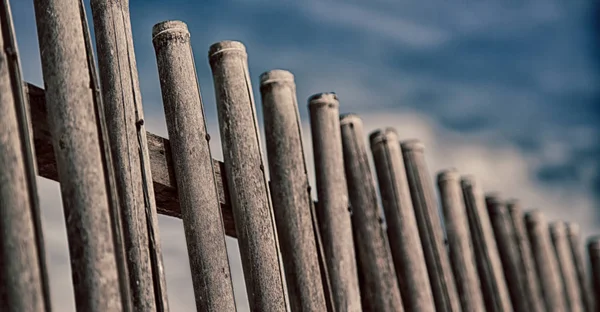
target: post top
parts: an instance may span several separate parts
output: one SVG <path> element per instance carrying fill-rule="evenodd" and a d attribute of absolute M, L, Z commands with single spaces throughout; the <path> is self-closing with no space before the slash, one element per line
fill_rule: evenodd
<path fill-rule="evenodd" d="M 572 222 L 566 222 L 566 226 L 567 234 L 570 236 L 579 236 L 580 234 L 580 227 L 578 223 Z"/>
<path fill-rule="evenodd" d="M 189 35 L 189 31 L 186 23 L 182 21 L 176 20 L 168 20 L 155 24 L 152 29 L 152 39 L 153 41 L 159 36 L 163 34 L 170 33 L 181 33 Z"/>
<path fill-rule="evenodd" d="M 519 200 L 514 198 L 509 198 L 511 199 L 506 200 L 507 207 L 511 210 L 519 207 L 520 206 L 520 202 Z"/>
<path fill-rule="evenodd" d="M 474 187 L 476 184 L 476 179 L 473 175 L 469 174 L 465 175 L 464 174 L 461 178 L 461 185 L 463 188 Z"/>
<path fill-rule="evenodd" d="M 361 119 L 357 114 L 353 113 L 346 113 L 340 115 L 340 126 L 343 126 L 347 124 L 362 124 L 362 120 Z"/>
<path fill-rule="evenodd" d="M 456 168 L 448 168 L 450 169 L 443 170 L 438 173 L 437 178 L 438 183 L 446 181 L 454 181 L 458 182 L 460 178 L 460 174 Z"/>
<path fill-rule="evenodd" d="M 308 104 L 309 108 L 315 107 L 319 107 L 325 105 L 332 105 L 337 108 L 338 106 L 339 108 L 339 103 L 338 98 L 335 92 L 325 92 L 321 93 L 318 93 L 313 95 L 308 98 Z"/>
<path fill-rule="evenodd" d="M 485 194 L 485 201 L 491 204 L 503 204 L 498 193 L 496 192 L 489 192 Z"/>
<path fill-rule="evenodd" d="M 370 133 L 369 138 L 370 144 L 372 147 L 384 142 L 389 141 L 399 144 L 398 140 L 398 136 L 397 132 L 394 128 L 390 127 L 386 127 L 386 128 L 376 130 Z"/>
<path fill-rule="evenodd" d="M 224 40 L 213 44 L 210 46 L 208 54 L 210 59 L 219 54 L 222 53 L 229 51 L 234 51 L 241 52 L 246 55 L 246 49 L 243 43 L 242 43 L 238 41 Z"/>
<path fill-rule="evenodd" d="M 507 201 L 507 207 L 508 211 L 512 214 L 519 213 L 522 211 L 521 206 L 519 200 L 515 199 L 511 199 Z"/>
<path fill-rule="evenodd" d="M 566 227 L 564 222 L 560 221 L 554 221 L 556 222 L 551 222 L 549 225 L 549 230 L 552 236 L 557 237 L 565 236 L 566 232 Z"/>
<path fill-rule="evenodd" d="M 588 239 L 588 248 L 595 251 L 600 250 L 600 236 L 594 236 Z"/>
<path fill-rule="evenodd" d="M 281 69 L 275 69 L 262 73 L 260 76 L 260 85 L 264 85 L 276 82 L 289 82 L 294 83 L 294 75 L 289 71 Z"/>
<path fill-rule="evenodd" d="M 545 222 L 545 218 L 543 213 L 538 209 L 535 209 L 530 211 L 525 214 L 525 220 L 529 223 L 538 223 Z"/>
<path fill-rule="evenodd" d="M 409 152 L 413 151 L 416 152 L 420 152 L 424 151 L 424 145 L 420 140 L 416 139 L 410 139 L 412 140 L 408 140 L 401 142 L 401 147 L 403 152 Z"/>

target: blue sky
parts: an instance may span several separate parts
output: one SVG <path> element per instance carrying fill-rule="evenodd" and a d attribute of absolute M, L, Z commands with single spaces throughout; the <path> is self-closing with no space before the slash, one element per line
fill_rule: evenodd
<path fill-rule="evenodd" d="M 146 118 L 150 131 L 167 136 L 151 34 L 152 25 L 165 20 L 178 19 L 187 23 L 191 33 L 199 80 L 212 141 L 213 155 L 219 159 L 221 154 L 212 79 L 207 57 L 208 46 L 220 40 L 239 40 L 246 44 L 259 119 L 262 119 L 258 78 L 262 72 L 277 68 L 287 69 L 295 73 L 309 167 L 313 169 L 306 100 L 313 92 L 334 91 L 339 95 L 342 112 L 356 112 L 363 117 L 366 132 L 385 126 L 395 126 L 403 139 L 420 138 L 426 145 L 431 175 L 442 169 L 455 166 L 462 173 L 474 174 L 488 191 L 498 191 L 502 196 L 520 198 L 525 207 L 542 209 L 550 219 L 578 221 L 586 235 L 600 232 L 600 122 L 600 21 L 600 2 L 592 0 L 429 0 L 375 1 L 307 0 L 300 1 L 246 0 L 229 1 L 131 0 L 130 4 L 134 41 Z M 63 221 L 57 184 L 40 179 L 40 193 L 45 205 L 44 222 L 51 266 L 54 305 L 62 312 L 73 308 Z M 194 305 L 181 221 L 164 217 L 160 221 L 172 311 L 193 311 Z M 12 6 L 25 79 L 41 86 L 42 78 L 32 0 L 12 0 Z M 239 311 L 247 309 L 235 241 L 228 239 Z"/>

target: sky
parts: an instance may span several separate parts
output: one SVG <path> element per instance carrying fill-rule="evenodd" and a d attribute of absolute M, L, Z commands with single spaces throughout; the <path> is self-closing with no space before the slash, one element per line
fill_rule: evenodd
<path fill-rule="evenodd" d="M 147 128 L 151 132 L 167 137 L 155 56 L 151 40 L 152 25 L 167 20 L 181 20 L 188 24 L 211 141 L 213 157 L 222 159 L 212 78 L 207 56 L 209 45 L 222 40 L 238 40 L 246 45 L 259 122 L 262 126 L 261 100 L 258 90 L 259 74 L 272 69 L 288 69 L 295 75 L 298 99 L 311 184 L 315 185 L 309 122 L 306 99 L 314 93 L 333 91 L 339 95 L 341 113 L 355 112 L 364 120 L 365 138 L 373 129 L 394 126 L 402 139 L 418 138 L 426 145 L 426 157 L 432 179 L 439 170 L 455 167 L 463 174 L 473 174 L 487 192 L 495 192 L 506 198 L 519 198 L 526 209 L 541 209 L 549 220 L 564 220 L 580 223 L 584 236 L 600 233 L 600 36 L 600 1 L 590 0 L 394 0 L 357 1 L 343 0 L 242 0 L 204 1 L 182 0 L 130 0 L 132 28 Z M 75 311 L 59 185 L 39 177 L 38 186 L 41 200 L 54 311 Z M 181 220 L 160 216 L 160 231 L 171 311 L 195 311 L 195 305 Z M 32 0 L 11 0 L 25 80 L 43 87 L 38 43 Z M 249 311 L 235 239 L 227 239 L 238 311 Z M 88 20 L 92 19 L 88 0 L 84 0 L 88 9 Z"/>

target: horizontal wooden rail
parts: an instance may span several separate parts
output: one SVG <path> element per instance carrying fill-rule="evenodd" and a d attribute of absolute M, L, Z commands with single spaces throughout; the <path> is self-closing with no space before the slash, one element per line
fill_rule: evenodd
<path fill-rule="evenodd" d="M 174 217 L 181 218 L 181 213 L 178 198 L 169 142 L 168 140 L 157 135 L 147 132 L 147 137 L 153 183 L 158 213 Z M 36 156 L 38 168 L 38 175 L 58 182 L 58 175 L 56 161 L 53 149 L 52 138 L 48 127 L 45 94 L 43 89 L 29 83 L 25 83 L 30 105 Z M 216 180 L 226 235 L 236 238 L 236 231 L 227 186 L 223 162 L 213 160 Z"/>

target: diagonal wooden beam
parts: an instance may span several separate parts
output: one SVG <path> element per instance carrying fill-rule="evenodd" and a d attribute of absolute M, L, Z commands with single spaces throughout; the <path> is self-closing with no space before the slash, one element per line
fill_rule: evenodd
<path fill-rule="evenodd" d="M 148 132 L 147 136 L 155 198 L 159 214 L 180 218 L 181 216 L 172 162 L 169 140 Z M 25 83 L 30 105 L 30 113 L 32 120 L 35 149 L 39 176 L 58 182 L 58 174 L 51 136 L 47 120 L 47 114 L 44 90 L 30 83 Z M 213 159 L 215 174 L 222 214 L 226 235 L 236 238 L 236 231 L 231 206 L 229 200 L 229 193 L 226 178 L 224 174 L 224 163 Z"/>

